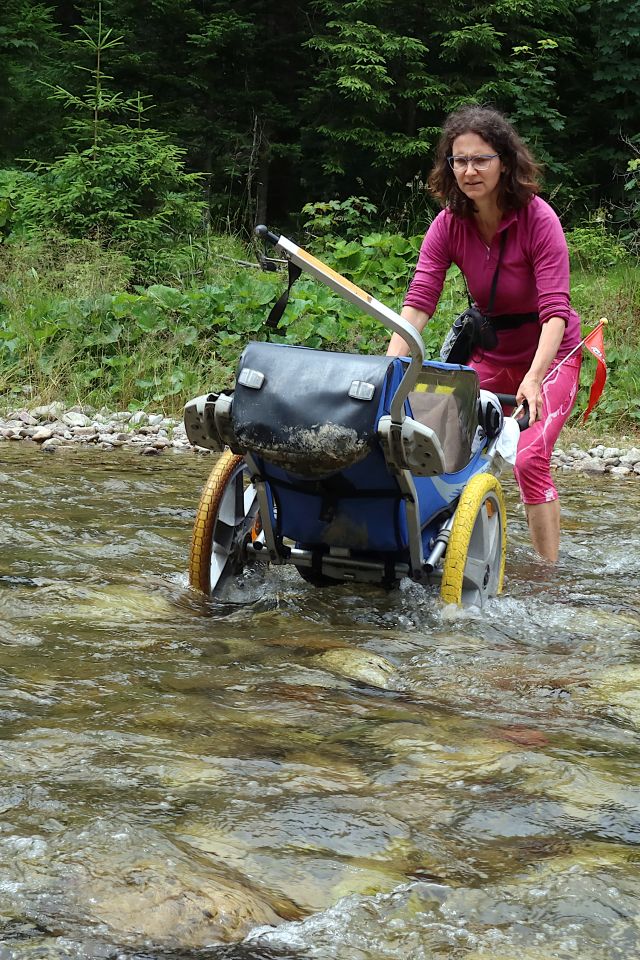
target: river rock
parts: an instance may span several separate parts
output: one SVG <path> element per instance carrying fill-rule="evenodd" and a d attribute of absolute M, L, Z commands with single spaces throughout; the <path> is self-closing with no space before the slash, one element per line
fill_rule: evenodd
<path fill-rule="evenodd" d="M 36 429 L 32 435 L 32 438 L 34 441 L 42 443 L 52 438 L 54 434 L 54 432 L 52 428 L 48 426 L 42 426 Z"/>
<path fill-rule="evenodd" d="M 581 462 L 580 468 L 585 471 L 591 473 L 604 473 L 606 469 L 604 462 L 600 459 L 586 459 Z"/>
<path fill-rule="evenodd" d="M 50 404 L 39 406 L 35 408 L 31 411 L 32 415 L 38 420 L 56 420 L 60 416 L 64 414 L 65 408 L 61 402 L 56 401 Z"/>
<path fill-rule="evenodd" d="M 118 437 L 112 433 L 104 432 L 105 433 L 100 432 L 97 438 L 98 443 L 111 447 L 119 446 L 124 445 L 122 444 L 126 441 L 118 439 Z"/>
<path fill-rule="evenodd" d="M 143 447 L 142 454 L 149 456 L 165 450 L 176 452 L 189 451 L 198 456 L 209 456 L 211 451 L 198 447 L 193 448 L 187 439 L 183 421 L 160 414 L 140 410 L 133 413 L 127 410 L 113 411 L 103 408 L 98 412 L 86 405 L 65 408 L 59 401 L 50 404 L 15 410 L 0 420 L 0 440 L 33 440 L 42 445 L 41 449 L 50 451 L 53 447 L 44 445 L 50 437 L 41 431 L 51 428 L 55 437 L 61 437 L 76 444 L 95 444 L 102 449 L 111 450 L 124 444 Z M 565 472 L 583 472 L 593 474 L 608 474 L 617 479 L 640 476 L 640 450 L 636 445 L 628 449 L 601 442 L 591 447 L 589 451 L 581 449 L 573 442 L 568 448 L 558 446 L 553 454 L 552 461 L 554 469 Z M 119 442 L 113 440 L 111 434 L 116 434 Z M 156 442 L 156 437 L 165 442 Z"/>
<path fill-rule="evenodd" d="M 71 620 L 93 620 L 104 626 L 130 624 L 134 626 L 142 620 L 146 622 L 165 620 L 172 622 L 178 614 L 175 606 L 158 591 L 144 590 L 138 587 L 114 583 L 106 585 L 99 589 L 87 588 L 82 590 L 82 596 L 66 606 L 65 615 Z M 125 633 L 120 638 L 120 642 L 132 644 L 138 646 L 149 642 L 147 638 L 133 634 L 129 639 Z"/>
<path fill-rule="evenodd" d="M 178 879 L 166 870 L 166 861 L 156 864 L 144 862 L 118 883 L 102 885 L 91 878 L 86 879 L 86 887 L 92 893 L 89 914 L 92 919 L 106 925 L 118 935 L 142 944 L 150 942 L 183 950 L 208 947 L 216 943 L 234 942 L 243 938 L 255 927 L 264 925 L 275 926 L 282 921 L 268 903 L 239 882 L 235 883 L 223 877 L 198 877 L 193 869 L 185 870 L 183 877 Z"/>
<path fill-rule="evenodd" d="M 611 811 L 616 810 L 614 833 L 617 837 L 626 839 L 629 843 L 635 843 L 640 829 L 640 788 L 634 783 L 624 783 L 613 762 L 610 770 L 572 769 L 564 782 L 547 788 L 552 797 L 563 799 L 563 809 L 567 817 L 574 823 L 581 822 L 585 828 L 601 836 L 611 835 Z"/>
<path fill-rule="evenodd" d="M 411 779 L 417 782 L 431 781 L 440 785 L 457 781 L 461 778 L 472 779 L 475 774 L 481 777 L 501 771 L 508 772 L 516 748 L 509 742 L 504 740 L 496 730 L 496 739 L 467 737 L 464 742 L 460 743 L 460 730 L 453 721 L 446 721 L 436 727 L 408 722 L 380 724 L 366 739 L 402 760 L 411 773 Z M 383 774 L 385 783 L 390 783 L 388 774 Z M 404 775 L 400 766 L 399 775 Z"/>
<path fill-rule="evenodd" d="M 201 863 L 185 853 L 153 829 L 129 825 L 111 826 L 98 821 L 65 840 L 73 849 L 82 850 L 82 857 L 57 867 L 64 871 L 64 896 L 57 906 L 66 922 L 69 918 L 106 926 L 112 938 L 133 946 L 153 945 L 168 949 L 192 950 L 242 939 L 256 926 L 275 926 L 283 921 L 266 896 L 254 889 L 248 879 L 220 862 Z"/>
<path fill-rule="evenodd" d="M 87 427 L 91 425 L 91 420 L 86 414 L 75 411 L 69 411 L 62 416 L 62 422 L 71 427 Z"/>
<path fill-rule="evenodd" d="M 92 442 L 98 439 L 98 433 L 94 426 L 91 425 L 87 426 L 79 426 L 73 428 L 73 437 L 81 439 L 85 442 Z"/>
<path fill-rule="evenodd" d="M 393 685 L 391 681 L 396 669 L 391 662 L 379 655 L 356 648 L 343 648 L 329 650 L 312 658 L 313 662 L 318 666 L 345 678 L 383 689 L 392 689 Z"/>
<path fill-rule="evenodd" d="M 22 632 L 17 632 L 9 625 L 0 623 L 0 643 L 17 647 L 22 646 L 31 647 L 40 646 L 43 642 L 42 638 L 30 633 Z"/>
<path fill-rule="evenodd" d="M 42 444 L 42 450 L 49 452 L 54 452 L 58 447 L 62 445 L 62 441 L 60 437 L 53 436 L 45 440 Z"/>
<path fill-rule="evenodd" d="M 252 848 L 245 838 L 230 835 L 205 824 L 191 822 L 179 831 L 180 839 L 202 854 L 212 855 L 237 870 L 248 874 L 267 889 L 278 893 L 302 912 L 309 913 L 327 909 L 342 896 L 349 894 L 373 895 L 390 890 L 405 880 L 405 875 L 393 865 L 358 858 L 353 862 L 346 862 L 342 859 L 315 855 L 309 851 L 296 851 L 287 844 L 270 848 L 264 843 L 258 843 Z"/>
<path fill-rule="evenodd" d="M 38 421 L 32 414 L 25 410 L 20 410 L 10 414 L 11 418 L 23 424 L 28 426 L 32 426 L 37 425 Z"/>
<path fill-rule="evenodd" d="M 606 667 L 599 676 L 593 679 L 588 687 L 579 689 L 573 693 L 575 699 L 582 703 L 589 704 L 604 709 L 635 727 L 640 729 L 640 666 L 628 665 Z"/>

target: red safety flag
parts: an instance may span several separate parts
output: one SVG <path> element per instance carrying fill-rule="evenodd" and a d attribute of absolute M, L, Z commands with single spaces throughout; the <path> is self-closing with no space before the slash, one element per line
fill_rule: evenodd
<path fill-rule="evenodd" d="M 607 377 L 607 371 L 604 347 L 603 332 L 604 323 L 600 323 L 584 340 L 584 345 L 596 359 L 597 365 L 593 381 L 591 386 L 587 408 L 583 415 L 583 423 L 585 422 L 594 407 L 600 398 L 604 388 Z"/>

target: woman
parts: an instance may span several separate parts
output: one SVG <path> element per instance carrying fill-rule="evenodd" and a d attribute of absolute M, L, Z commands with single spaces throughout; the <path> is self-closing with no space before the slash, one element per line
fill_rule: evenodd
<path fill-rule="evenodd" d="M 486 313 L 496 266 L 500 263 L 492 313 L 497 331 L 497 347 L 474 354 L 469 364 L 477 370 L 482 387 L 498 392 L 515 394 L 518 402 L 528 401 L 531 426 L 521 434 L 514 471 L 525 507 L 533 547 L 541 557 L 554 563 L 558 558 L 560 533 L 560 506 L 550 470 L 552 449 L 573 405 L 577 391 L 581 350 L 559 367 L 559 363 L 580 341 L 580 319 L 570 305 L 568 251 L 560 221 L 550 206 L 538 196 L 539 167 L 510 123 L 496 110 L 468 105 L 449 115 L 444 125 L 428 186 L 446 207 L 433 221 L 422 244 L 417 266 L 401 314 L 421 332 L 437 306 L 447 270 L 453 262 L 462 270 L 475 303 Z M 407 355 L 407 344 L 395 333 L 387 350 L 390 355 Z"/>

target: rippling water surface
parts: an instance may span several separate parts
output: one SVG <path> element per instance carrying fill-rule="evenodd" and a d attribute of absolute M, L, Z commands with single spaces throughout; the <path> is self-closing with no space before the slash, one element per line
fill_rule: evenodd
<path fill-rule="evenodd" d="M 393 593 L 343 587 L 317 591 L 288 572 L 242 579 L 224 605 L 205 602 L 188 589 L 185 576 L 191 521 L 211 458 L 117 456 L 77 450 L 49 455 L 23 445 L 0 446 L 1 513 L 0 610 L 0 958 L 192 958 L 360 960 L 450 958 L 625 960 L 640 954 L 640 804 L 638 728 L 640 724 L 640 482 L 562 476 L 565 535 L 562 561 L 553 576 L 532 559 L 511 480 L 504 484 L 510 505 L 506 592 L 481 615 L 444 608 L 435 594 L 409 583 Z"/>

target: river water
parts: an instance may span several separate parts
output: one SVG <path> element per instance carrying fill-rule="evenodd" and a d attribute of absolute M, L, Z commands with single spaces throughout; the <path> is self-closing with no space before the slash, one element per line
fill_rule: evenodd
<path fill-rule="evenodd" d="M 505 593 L 481 615 L 443 607 L 434 592 L 408 583 L 391 593 L 345 587 L 315 590 L 289 571 L 243 578 L 223 605 L 204 601 L 188 589 L 185 574 L 192 514 L 213 458 L 188 454 L 151 457 L 73 450 L 48 455 L 26 444 L 0 445 L 2 491 L 0 589 L 0 960 L 43 958 L 193 958 L 362 960 L 448 958 L 621 960 L 640 955 L 640 749 L 640 482 L 562 475 L 565 549 L 554 575 L 532 560 L 512 480 L 506 481 L 509 539 Z"/>

